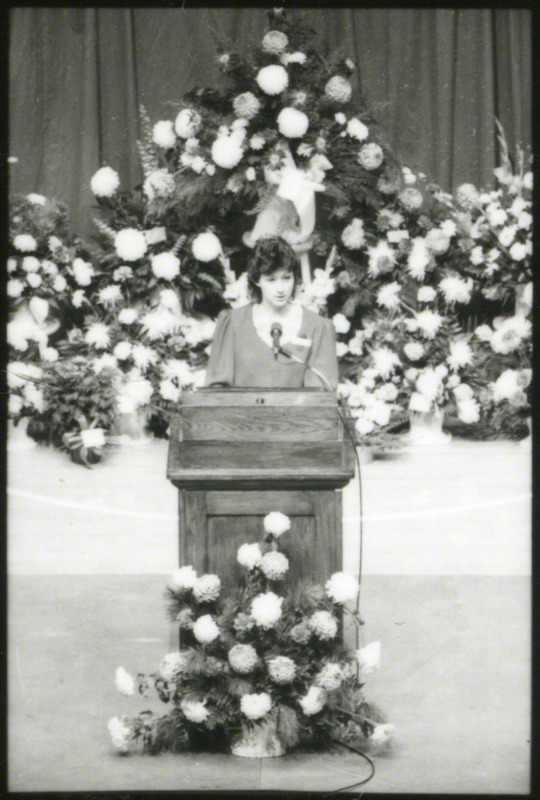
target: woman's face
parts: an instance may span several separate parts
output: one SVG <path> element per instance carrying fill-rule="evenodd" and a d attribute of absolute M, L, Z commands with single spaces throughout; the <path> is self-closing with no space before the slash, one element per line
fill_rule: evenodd
<path fill-rule="evenodd" d="M 261 276 L 258 283 L 262 296 L 262 301 L 271 306 L 277 309 L 283 308 L 289 301 L 292 297 L 295 286 L 294 274 L 288 269 L 280 268 L 266 275 Z"/>

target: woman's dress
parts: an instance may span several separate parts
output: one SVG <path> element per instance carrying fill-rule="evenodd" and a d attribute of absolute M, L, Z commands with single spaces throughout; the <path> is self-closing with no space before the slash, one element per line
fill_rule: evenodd
<path fill-rule="evenodd" d="M 302 322 L 297 336 L 282 342 L 282 347 L 304 363 L 299 364 L 280 353 L 275 359 L 273 348 L 261 338 L 255 327 L 253 319 L 253 303 L 235 309 L 222 311 L 218 318 L 206 373 L 206 385 L 252 388 L 292 388 L 311 387 L 324 388 L 321 381 L 306 365 L 313 367 L 322 373 L 334 390 L 338 383 L 338 368 L 336 352 L 336 334 L 332 322 L 305 308 L 302 309 Z"/>

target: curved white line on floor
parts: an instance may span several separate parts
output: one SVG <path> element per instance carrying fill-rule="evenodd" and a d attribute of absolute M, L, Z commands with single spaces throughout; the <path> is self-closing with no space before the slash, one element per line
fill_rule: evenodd
<path fill-rule="evenodd" d="M 367 515 L 363 516 L 363 522 L 369 522 L 430 516 L 444 516 L 472 511 L 525 502 L 531 500 L 533 494 L 529 492 L 520 495 L 458 506 L 417 510 L 376 515 Z M 149 519 L 166 520 L 177 520 L 179 516 L 146 512 L 141 512 L 115 508 L 82 504 L 32 493 L 8 487 L 7 492 L 14 496 L 59 507 L 75 509 L 74 510 L 108 514 L 118 516 L 125 516 Z M 356 515 L 344 516 L 343 521 L 357 521 L 361 518 Z"/>
<path fill-rule="evenodd" d="M 131 510 L 76 503 L 64 500 L 27 492 L 23 490 L 10 488 L 8 487 L 7 492 L 14 496 L 58 507 L 68 508 L 80 511 L 85 511 L 108 514 L 118 516 L 125 516 L 150 519 L 167 520 L 178 520 L 177 515 L 170 515 L 147 512 L 129 511 Z"/>

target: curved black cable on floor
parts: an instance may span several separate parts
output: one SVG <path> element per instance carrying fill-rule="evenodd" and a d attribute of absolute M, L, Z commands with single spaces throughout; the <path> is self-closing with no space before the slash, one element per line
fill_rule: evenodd
<path fill-rule="evenodd" d="M 318 800 L 325 800 L 338 794 L 338 793 L 353 789 L 366 783 L 372 779 L 375 773 L 375 766 L 372 760 L 365 754 L 353 747 L 339 740 L 331 740 L 335 743 L 353 752 L 368 762 L 371 768 L 371 772 L 368 777 L 352 784 L 341 787 L 333 791 L 320 796 Z"/>

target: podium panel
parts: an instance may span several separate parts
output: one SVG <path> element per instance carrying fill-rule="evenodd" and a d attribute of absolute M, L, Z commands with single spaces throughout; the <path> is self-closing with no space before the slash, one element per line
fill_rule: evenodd
<path fill-rule="evenodd" d="M 291 529 L 280 539 L 280 548 L 289 558 L 292 578 L 320 581 L 342 568 L 342 535 L 341 488 L 354 476 L 354 451 L 346 436 L 335 393 L 318 390 L 210 389 L 184 394 L 177 418 L 172 422 L 167 476 L 179 490 L 179 565 L 191 564 L 199 574 L 206 572 L 218 574 L 225 588 L 237 583 L 242 571 L 235 558 L 241 544 L 262 541 L 263 519 L 270 511 L 280 511 L 291 518 Z"/>

